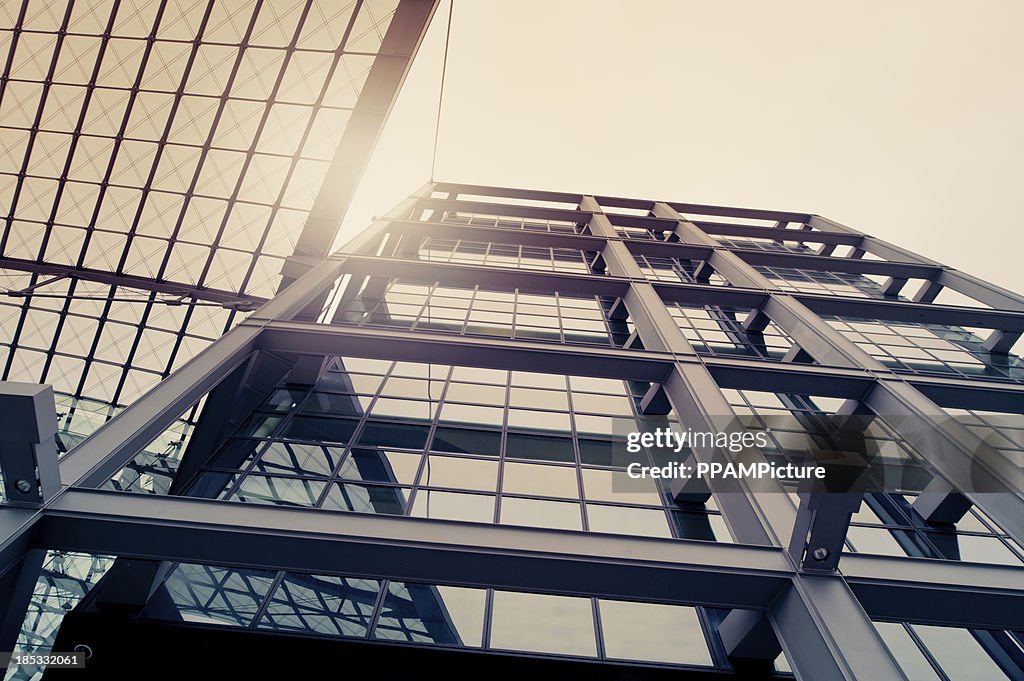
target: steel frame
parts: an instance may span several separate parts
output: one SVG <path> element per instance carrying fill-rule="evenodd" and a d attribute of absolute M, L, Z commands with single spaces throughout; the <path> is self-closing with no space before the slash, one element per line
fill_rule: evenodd
<path fill-rule="evenodd" d="M 947 442 L 948 456 L 932 464 L 962 490 L 965 464 L 980 458 L 998 493 L 964 495 L 1024 541 L 1024 491 L 1010 461 L 968 430 L 941 419 L 942 407 L 1024 407 L 1024 387 L 1006 382 L 901 375 L 871 359 L 818 315 L 870 313 L 873 318 L 967 324 L 1015 334 L 1024 329 L 1024 298 L 814 215 L 728 208 L 442 183 L 427 185 L 336 254 L 318 262 L 282 292 L 79 445 L 59 462 L 63 489 L 34 508 L 0 507 L 0 573 L 11 574 L 28 550 L 44 548 L 114 554 L 118 556 L 329 573 L 387 574 L 399 578 L 710 605 L 758 612 L 802 679 L 905 679 L 870 622 L 871 618 L 996 629 L 1024 628 L 1024 568 L 847 554 L 836 569 L 813 569 L 786 548 L 804 514 L 774 482 L 739 483 L 714 489 L 723 515 L 738 544 L 634 538 L 443 521 L 341 514 L 179 497 L 124 494 L 96 489 L 196 400 L 258 351 L 311 356 L 333 354 L 634 379 L 655 382 L 679 415 L 713 427 L 735 416 L 721 389 L 735 387 L 847 397 L 880 413 L 913 417 L 924 433 Z M 446 283 L 607 295 L 621 298 L 644 351 L 335 326 L 313 321 L 326 294 L 355 296 L 363 281 L 385 277 L 425 278 Z M 667 312 L 664 301 L 741 305 L 769 317 L 819 364 L 698 356 Z M 607 275 L 538 272 L 422 261 L 396 255 L 372 255 L 383 239 L 410 239 L 427 234 L 598 251 L 606 264 Z M 794 294 L 777 289 L 752 266 L 767 263 L 925 279 L 929 293 L 916 303 Z M 573 221 L 588 228 L 580 235 L 465 226 L 419 220 L 424 210 L 451 210 Z M 644 252 L 704 260 L 732 285 L 726 287 L 648 282 L 632 257 Z M 720 246 L 708 233 L 774 237 L 856 247 L 849 257 L 746 251 Z M 625 239 L 614 231 L 622 216 L 603 212 L 614 207 L 652 210 L 660 230 L 668 225 L 678 242 Z M 778 221 L 780 227 L 704 226 L 687 220 L 681 212 Z M 953 287 L 993 309 L 955 308 L 924 301 L 940 286 Z M 459 194 L 575 204 L 573 210 L 458 200 Z M 863 252 L 900 257 L 901 261 L 862 260 Z M 744 644 L 764 632 L 750 623 Z"/>

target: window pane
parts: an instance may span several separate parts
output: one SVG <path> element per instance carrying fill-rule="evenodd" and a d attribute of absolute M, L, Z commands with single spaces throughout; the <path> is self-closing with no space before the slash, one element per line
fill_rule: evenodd
<path fill-rule="evenodd" d="M 596 656 L 596 644 L 591 599 L 561 596 L 494 591 L 491 636 L 492 648 L 588 656 Z"/>
<path fill-rule="evenodd" d="M 502 497 L 500 515 L 502 524 L 576 530 L 582 530 L 580 505 L 576 503 L 507 497 Z"/>
<path fill-rule="evenodd" d="M 424 643 L 477 647 L 481 646 L 484 612 L 485 590 L 467 588 L 390 582 L 380 618 L 374 630 L 374 638 Z"/>
<path fill-rule="evenodd" d="M 660 510 L 640 508 L 587 504 L 587 513 L 590 531 L 644 536 L 667 537 L 672 536 L 664 511 Z"/>
<path fill-rule="evenodd" d="M 575 499 L 579 498 L 577 471 L 575 467 L 544 465 L 538 465 L 510 462 L 506 462 L 503 469 L 502 484 L 503 493 L 550 496 Z"/>
<path fill-rule="evenodd" d="M 402 488 L 344 483 L 332 486 L 322 507 L 329 510 L 339 510 L 381 514 L 404 515 L 407 507 L 407 499 L 408 491 Z"/>
<path fill-rule="evenodd" d="M 493 460 L 475 459 L 434 455 L 429 455 L 420 485 L 425 486 L 461 488 L 495 492 L 497 488 L 497 480 L 498 462 Z"/>
<path fill-rule="evenodd" d="M 378 580 L 343 577 L 287 573 L 280 586 L 275 592 L 265 614 L 260 623 L 259 627 L 287 631 L 304 631 L 337 636 L 365 636 L 373 611 L 380 585 Z"/>
<path fill-rule="evenodd" d="M 414 484 L 419 467 L 421 454 L 372 449 L 353 449 L 341 468 L 339 474 L 342 478 L 375 482 L 386 482 L 404 484 Z"/>
<path fill-rule="evenodd" d="M 426 489 L 420 489 L 417 493 L 413 508 L 412 515 L 416 517 L 490 523 L 493 523 L 495 497 L 489 495 L 467 494 Z"/>
<path fill-rule="evenodd" d="M 925 656 L 901 623 L 885 623 L 875 622 L 874 625 L 901 668 L 907 676 L 909 681 L 938 681 L 939 677 Z"/>
<path fill-rule="evenodd" d="M 610 658 L 685 664 L 712 665 L 712 660 L 695 609 L 691 607 L 605 600 L 598 600 L 606 655 Z"/>
<path fill-rule="evenodd" d="M 920 625 L 912 625 L 913 629 L 922 640 L 929 651 L 952 681 L 1004 681 L 1008 678 L 989 656 L 968 630 L 955 628 Z"/>

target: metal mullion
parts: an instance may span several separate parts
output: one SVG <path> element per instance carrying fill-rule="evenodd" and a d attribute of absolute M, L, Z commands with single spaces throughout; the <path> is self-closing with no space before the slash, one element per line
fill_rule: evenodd
<path fill-rule="evenodd" d="M 0 238 L 0 253 L 5 252 L 10 227 L 14 220 L 19 199 L 27 172 L 29 163 L 51 86 L 54 72 L 56 68 L 65 37 L 65 33 L 74 5 L 73 0 L 67 0 L 67 4 L 60 28 L 55 32 L 56 38 L 49 66 L 43 81 L 26 81 L 41 84 L 42 88 L 38 106 L 31 126 L 28 130 L 29 134 L 21 167 L 17 174 L 19 178 L 11 198 L 9 207 L 10 217 L 7 221 L 8 228 Z M 6 90 L 6 83 L 9 78 L 17 45 L 24 30 L 22 26 L 28 2 L 23 2 L 15 30 L 15 37 L 12 42 L 4 72 L 4 88 L 0 95 L 0 102 Z M 38 257 L 41 258 L 45 247 L 45 235 Z M 50 32 L 45 32 L 44 35 L 55 35 Z"/>
<path fill-rule="evenodd" d="M 251 163 L 256 154 L 256 150 L 284 79 L 313 1 L 306 0 L 292 37 L 287 47 L 284 48 L 284 57 L 275 81 L 264 103 L 263 113 L 258 123 L 233 191 L 227 200 L 229 205 L 233 208 Z M 261 256 L 263 247 L 272 229 L 282 201 L 297 165 L 301 157 L 302 149 L 313 125 L 316 109 L 314 105 L 310 119 L 294 153 L 290 156 L 277 155 L 291 160 L 277 197 L 271 207 L 270 214 L 260 239 L 255 248 L 248 268 L 239 286 L 239 292 L 244 291 L 255 268 L 255 263 Z M 202 285 L 208 275 L 221 239 L 230 218 L 230 211 L 226 211 L 210 246 L 210 251 L 197 282 Z M 320 97 L 329 85 L 329 80 L 325 80 Z"/>
<path fill-rule="evenodd" d="M 196 32 L 196 38 L 190 42 L 192 46 L 177 87 L 174 93 L 166 124 L 159 140 L 155 140 L 157 145 L 152 165 L 146 180 L 141 188 L 142 193 L 133 223 L 125 236 L 125 245 L 115 271 L 118 275 L 123 273 L 129 251 L 134 239 L 138 222 L 141 218 L 147 198 L 152 190 L 152 184 L 164 150 L 168 142 L 169 135 L 175 121 L 176 115 L 185 92 L 185 87 L 194 65 L 197 54 L 213 8 L 213 0 L 208 0 L 207 6 Z M 154 42 L 167 0 L 163 0 L 157 15 L 151 36 L 150 45 Z M 148 142 L 153 140 L 142 140 Z"/>
<path fill-rule="evenodd" d="M 21 167 L 17 173 L 18 179 L 10 201 L 9 216 L 6 220 L 6 228 L 0 236 L 0 254 L 5 253 L 8 240 L 15 218 L 18 202 L 25 180 L 35 141 L 37 135 L 61 49 L 65 38 L 64 31 L 68 24 L 73 8 L 73 2 L 68 0 L 60 30 L 58 31 L 51 60 L 44 80 L 38 107 L 29 134 Z M 26 297 L 10 343 L 10 350 L 3 373 L 4 378 L 9 376 L 24 326 L 31 307 L 31 299 Z M 3 88 L 0 92 L 0 103 L 6 91 L 6 85 L 18 43 L 22 32 L 22 25 L 27 8 L 27 1 L 22 4 L 4 71 Z M 46 230 L 36 258 L 41 261 L 45 251 L 49 230 Z M 40 377 L 45 376 L 48 366 L 48 360 L 44 360 L 44 364 Z M 115 0 L 111 21 L 116 13 L 117 5 Z M 35 284 L 39 279 L 34 275 L 31 280 Z M 56 213 L 56 200 L 51 214 Z M 62 323 L 62 316 L 57 324 Z"/>
<path fill-rule="evenodd" d="M 110 185 L 110 178 L 117 161 L 126 130 L 154 44 L 156 34 L 168 0 L 161 0 L 142 55 L 119 128 L 113 139 L 112 151 L 102 179 L 99 183 L 99 190 L 96 205 L 93 210 L 90 225 L 86 230 L 75 268 L 84 268 L 85 260 L 106 193 Z M 95 335 L 88 354 L 85 358 L 85 363 L 75 395 L 80 395 L 84 388 L 109 314 L 113 305 L 113 301 L 108 301 L 99 316 Z M 107 30 L 102 40 L 94 75 L 98 76 L 114 22 L 120 6 L 119 0 L 115 0 L 114 8 L 109 21 Z M 126 364 L 116 392 L 119 392 L 128 369 Z M 89 89 L 90 100 L 95 87 L 94 81 Z M 80 121 L 84 123 L 85 107 Z"/>
<path fill-rule="evenodd" d="M 157 270 L 157 277 L 163 276 L 169 262 L 171 253 L 178 242 L 178 237 L 192 198 L 195 194 L 196 186 L 222 117 L 226 105 L 230 97 L 229 93 L 233 85 L 244 57 L 244 52 L 255 26 L 264 0 L 256 0 L 245 31 L 238 45 L 232 45 L 238 48 L 237 54 L 232 64 L 222 92 L 219 96 L 219 104 L 211 122 L 210 129 L 189 185 L 184 193 L 184 199 L 161 262 Z M 198 34 L 195 40 L 197 44 L 201 41 L 202 36 Z M 208 6 L 208 14 L 212 6 Z"/>

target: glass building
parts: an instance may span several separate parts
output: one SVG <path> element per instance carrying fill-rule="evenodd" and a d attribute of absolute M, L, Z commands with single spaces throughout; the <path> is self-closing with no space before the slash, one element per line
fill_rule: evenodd
<path fill-rule="evenodd" d="M 385 678 L 433 671 L 599 678 L 742 678 L 966 680 L 1024 678 L 1024 365 L 1012 350 L 1024 328 L 1024 297 L 814 214 L 429 182 L 339 250 L 331 252 L 338 225 L 435 6 L 432 2 L 119 2 L 4 4 L 6 66 L 0 94 L 4 228 L 0 264 L 7 294 L 0 302 L 5 382 L 0 385 L 2 500 L 0 515 L 0 651 L 87 653 L 84 671 L 10 666 L 5 679 L 112 677 L 125 672 L 312 675 L 327 660 L 363 664 Z M 705 488 L 647 479 L 625 491 L 617 452 L 625 432 L 656 427 L 763 430 L 768 446 L 744 449 L 744 462 L 801 463 L 828 443 L 823 422 L 867 416 L 862 434 L 889 484 L 861 493 L 812 491 L 773 480 L 719 480 Z M 721 461 L 722 451 L 696 447 L 686 453 L 697 462 Z"/>

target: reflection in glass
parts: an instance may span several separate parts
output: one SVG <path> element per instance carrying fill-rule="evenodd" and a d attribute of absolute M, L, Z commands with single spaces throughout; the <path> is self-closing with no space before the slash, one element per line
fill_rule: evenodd
<path fill-rule="evenodd" d="M 524 494 L 579 499 L 579 487 L 576 468 L 574 467 L 506 462 L 503 467 L 502 490 L 505 494 Z"/>
<path fill-rule="evenodd" d="M 346 577 L 286 573 L 280 585 L 274 592 L 266 611 L 259 624 L 260 627 L 286 631 L 311 632 L 335 636 L 365 636 L 372 617 L 380 584 L 377 580 Z"/>
<path fill-rule="evenodd" d="M 370 449 L 353 449 L 345 460 L 339 472 L 341 478 L 371 482 L 386 482 L 404 484 L 411 484 L 415 482 L 422 455 L 404 452 Z"/>
<path fill-rule="evenodd" d="M 235 626 L 247 626 L 257 612 L 260 604 L 270 590 L 274 577 L 272 572 L 252 570 L 235 570 L 221 567 L 181 563 L 177 566 L 164 583 L 183 620 L 194 622 Z"/>
<path fill-rule="evenodd" d="M 939 677 L 924 654 L 902 624 L 893 623 L 873 622 L 874 626 L 895 658 L 899 666 L 906 675 L 909 681 L 939 681 Z"/>
<path fill-rule="evenodd" d="M 997 665 L 968 630 L 955 628 L 923 625 L 912 625 L 913 630 L 919 637 L 942 669 L 952 681 L 1005 681 L 1008 677 Z"/>
<path fill-rule="evenodd" d="M 404 515 L 408 504 L 408 491 L 403 488 L 374 485 L 367 485 L 348 483 L 340 483 L 332 486 L 322 506 L 325 510 L 338 510 L 377 514 Z"/>
<path fill-rule="evenodd" d="M 435 644 L 480 647 L 482 640 L 484 609 L 486 590 L 479 589 L 396 582 L 391 582 L 388 587 L 380 617 L 374 630 L 373 638 Z"/>
<path fill-rule="evenodd" d="M 659 509 L 653 509 L 587 504 L 587 514 L 590 531 L 641 536 L 666 537 L 672 536 L 664 511 Z"/>
<path fill-rule="evenodd" d="M 598 600 L 606 655 L 610 658 L 711 666 L 712 660 L 695 609 L 691 607 L 658 604 L 604 600 Z"/>
<path fill-rule="evenodd" d="M 416 517 L 489 523 L 493 522 L 495 497 L 490 495 L 472 494 L 467 494 L 426 489 L 421 489 L 417 492 L 411 515 Z"/>
<path fill-rule="evenodd" d="M 500 591 L 494 591 L 490 644 L 492 648 L 548 653 L 553 653 L 593 657 L 597 654 L 593 611 L 590 599 L 573 597 Z"/>
<path fill-rule="evenodd" d="M 501 502 L 500 523 L 508 525 L 519 525 L 560 529 L 582 530 L 582 523 L 579 503 L 508 497 L 503 497 Z"/>

